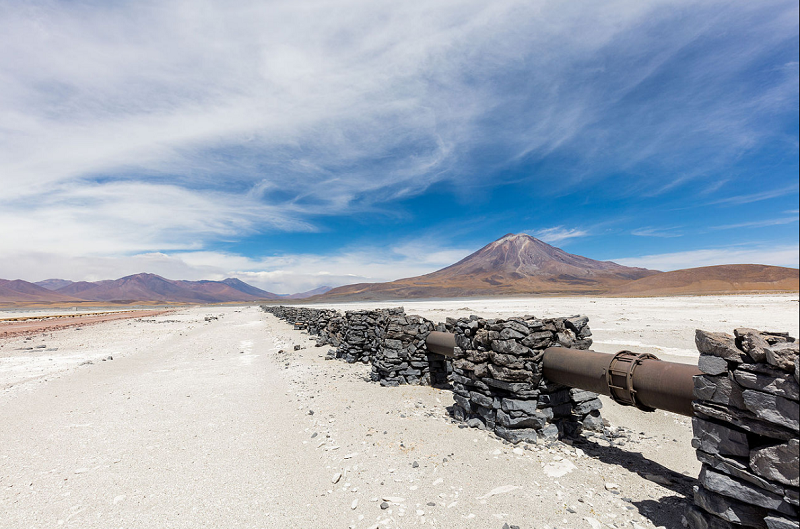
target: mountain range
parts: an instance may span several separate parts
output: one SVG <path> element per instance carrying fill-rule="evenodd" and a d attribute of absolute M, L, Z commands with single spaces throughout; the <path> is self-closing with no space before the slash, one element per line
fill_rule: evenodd
<path fill-rule="evenodd" d="M 230 278 L 220 281 L 205 280 L 201 281 L 170 280 L 154 274 L 141 273 L 114 280 L 107 280 L 92 282 L 81 281 L 77 282 L 60 279 L 50 279 L 32 283 L 20 280 L 0 280 L 0 302 L 82 302 L 86 301 L 101 302 L 127 303 L 139 301 L 176 303 L 206 303 L 239 302 L 286 299 L 302 299 L 325 292 L 330 287 L 321 287 L 308 292 L 288 295 L 280 295 L 259 289 L 236 278 Z"/>
<path fill-rule="evenodd" d="M 153 274 L 143 273 L 112 280 L 92 282 L 49 279 L 35 283 L 18 280 L 0 280 L 0 302 L 79 302 L 84 301 L 125 303 L 136 302 L 212 303 L 292 300 L 305 299 L 322 302 L 329 301 L 447 298 L 471 296 L 549 295 L 657 296 L 662 295 L 797 291 L 800 287 L 800 276 L 797 269 L 754 264 L 713 266 L 664 272 L 621 265 L 610 261 L 599 261 L 569 253 L 526 234 L 507 234 L 454 264 L 429 274 L 383 283 L 361 283 L 334 288 L 322 287 L 304 293 L 281 295 L 262 290 L 235 278 L 218 281 L 169 280 Z"/>
<path fill-rule="evenodd" d="M 798 269 L 759 265 L 724 265 L 665 272 L 624 266 L 608 261 L 599 261 L 568 253 L 526 234 L 507 234 L 454 264 L 430 274 L 383 283 L 362 283 L 335 288 L 320 296 L 315 296 L 314 301 L 334 301 L 513 295 L 645 295 L 703 294 L 760 291 L 798 291 Z"/>

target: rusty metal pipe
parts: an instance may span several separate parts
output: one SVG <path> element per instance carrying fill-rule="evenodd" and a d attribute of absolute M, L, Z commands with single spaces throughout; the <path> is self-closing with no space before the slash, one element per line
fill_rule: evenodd
<path fill-rule="evenodd" d="M 455 335 L 451 333 L 437 331 L 433 331 L 427 336 L 426 343 L 428 350 L 434 353 L 440 354 L 449 358 L 453 358 L 454 354 L 453 350 L 456 346 L 455 339 Z"/>
<path fill-rule="evenodd" d="M 556 347 L 545 349 L 543 360 L 543 376 L 550 381 L 606 395 L 622 405 L 635 406 L 646 411 L 660 409 L 692 417 L 693 377 L 701 373 L 697 366 L 662 361 L 651 355 L 637 355 L 628 351 L 623 351 L 613 356 L 588 350 L 579 350 Z"/>
<path fill-rule="evenodd" d="M 698 366 L 661 361 L 652 355 L 623 351 L 614 355 L 587 350 L 581 350 L 558 347 L 552 347 L 545 350 L 543 358 L 543 375 L 546 379 L 569 387 L 582 389 L 608 396 L 621 405 L 634 406 L 646 411 L 660 409 L 687 416 L 693 416 L 691 403 L 693 399 L 693 376 L 701 374 Z M 431 331 L 426 342 L 430 351 L 452 358 L 455 345 L 455 334 Z"/>

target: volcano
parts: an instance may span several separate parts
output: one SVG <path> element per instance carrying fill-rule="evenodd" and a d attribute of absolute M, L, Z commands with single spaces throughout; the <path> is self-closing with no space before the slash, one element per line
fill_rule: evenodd
<path fill-rule="evenodd" d="M 602 294 L 628 282 L 661 273 L 657 271 L 620 265 L 610 261 L 599 261 L 569 253 L 526 234 L 507 234 L 454 264 L 429 274 L 385 283 L 364 283 L 334 288 L 319 299 L 352 299 L 356 300 L 511 295 L 536 294 Z"/>

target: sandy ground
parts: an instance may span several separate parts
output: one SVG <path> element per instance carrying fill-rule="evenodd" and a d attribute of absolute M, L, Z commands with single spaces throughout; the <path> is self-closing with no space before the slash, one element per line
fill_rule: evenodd
<path fill-rule="evenodd" d="M 110 311 L 99 313 L 95 312 L 82 314 L 52 314 L 36 316 L 21 316 L 5 317 L 0 311 L 0 338 L 8 338 L 13 336 L 38 334 L 71 327 L 85 326 L 108 321 L 124 319 L 148 317 L 167 313 L 167 310 L 133 310 L 131 311 Z"/>
<path fill-rule="evenodd" d="M 523 528 L 678 527 L 699 466 L 690 445 L 690 419 L 662 412 L 647 414 L 610 404 L 602 411 L 613 427 L 625 426 L 610 446 L 606 440 L 519 449 L 481 431 L 459 427 L 449 418 L 450 391 L 419 387 L 386 388 L 364 381 L 370 367 L 323 360 L 327 348 L 315 348 L 310 337 L 254 307 L 196 307 L 153 318 L 107 322 L 89 327 L 0 340 L 0 527 L 320 527 L 389 527 L 498 528 L 507 523 Z M 597 339 L 623 341 L 636 339 L 655 347 L 682 347 L 684 323 L 673 321 L 673 329 L 638 337 L 635 324 L 616 326 L 612 314 L 606 314 L 604 335 L 593 325 Z M 797 302 L 778 297 L 731 301 L 734 315 L 740 302 L 752 307 L 751 327 L 762 317 L 771 328 L 793 330 L 774 317 L 792 310 L 797 327 Z M 719 322 L 741 325 L 710 305 L 675 311 L 705 329 Z M 668 327 L 666 309 L 639 307 L 633 299 L 626 312 L 621 305 L 618 313 Z M 541 315 L 587 312 L 576 305 L 523 311 Z M 448 302 L 480 312 L 477 302 Z M 46 345 L 33 354 L 21 347 Z M 760 302 L 771 316 L 756 314 Z"/>

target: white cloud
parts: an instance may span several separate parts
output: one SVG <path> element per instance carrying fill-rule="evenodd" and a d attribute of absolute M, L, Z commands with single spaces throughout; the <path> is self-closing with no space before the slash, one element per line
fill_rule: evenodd
<path fill-rule="evenodd" d="M 714 204 L 739 205 L 762 201 L 778 197 L 788 196 L 797 193 L 798 185 L 796 184 L 781 188 L 761 191 L 744 195 L 739 195 L 725 198 L 712 202 Z"/>
<path fill-rule="evenodd" d="M 632 231 L 631 234 L 635 236 L 670 238 L 680 237 L 684 234 L 673 231 L 671 231 L 679 228 L 673 227 L 660 228 L 648 227 L 643 227 Z"/>
<path fill-rule="evenodd" d="M 31 251 L 14 253 L 6 256 L 0 264 L 0 277 L 17 278 L 33 281 L 56 277 L 73 280 L 95 280 L 116 278 L 145 271 L 173 279 L 198 280 L 202 279 L 219 280 L 229 277 L 237 277 L 256 286 L 275 293 L 292 293 L 303 292 L 323 285 L 336 286 L 361 282 L 381 282 L 428 273 L 449 265 L 475 250 L 443 247 L 434 243 L 417 241 L 402 244 L 396 248 L 374 247 L 353 248 L 330 255 L 290 254 L 255 259 L 236 254 L 208 251 L 152 252 L 129 255 L 87 257 L 75 254 L 61 254 Z"/>
<path fill-rule="evenodd" d="M 0 225 L 10 228 L 0 230 L 0 245 L 8 254 L 17 251 L 62 253 L 66 255 L 114 256 L 119 254 L 154 250 L 179 250 L 200 249 L 208 239 L 238 236 L 254 231 L 256 226 L 266 226 L 295 231 L 313 231 L 313 226 L 292 216 L 291 210 L 278 208 L 219 191 L 195 191 L 172 185 L 134 182 L 114 182 L 103 184 L 65 185 L 37 198 L 19 199 L 2 205 L 0 209 Z"/>
<path fill-rule="evenodd" d="M 203 264 L 203 252 L 175 261 L 177 250 L 205 250 L 213 242 L 273 231 L 315 230 L 321 215 L 351 215 L 375 210 L 391 199 L 419 194 L 434 183 L 453 180 L 466 193 L 495 169 L 525 159 L 541 160 L 561 149 L 571 166 L 557 177 L 539 176 L 545 190 L 603 176 L 605 166 L 634 173 L 632 188 L 662 189 L 701 178 L 706 168 L 772 135 L 752 118 L 797 107 L 797 64 L 785 65 L 769 90 L 753 94 L 740 87 L 740 73 L 796 33 L 797 2 L 741 3 L 617 0 L 609 3 L 446 0 L 439 2 L 204 1 L 62 2 L 9 0 L 0 4 L 0 226 L 0 249 L 5 257 L 38 254 L 68 260 L 80 276 L 96 274 L 105 263 L 157 263 L 166 270 L 257 270 L 257 258 L 237 266 L 222 264 L 241 259 L 213 254 Z M 449 264 L 460 251 L 405 245 L 387 254 L 407 265 L 408 275 L 435 263 Z M 683 64 L 668 106 L 648 95 L 647 83 L 660 83 L 671 64 L 699 41 L 710 50 Z M 687 145 L 703 151 L 701 167 L 664 184 L 661 171 L 639 171 L 641 164 L 680 160 L 692 168 L 695 160 L 679 156 Z M 556 226 L 536 235 L 554 243 L 588 234 L 584 230 Z M 388 266 L 352 272 L 363 278 L 391 276 Z M 723 35 L 748 35 L 728 51 Z M 327 266 L 328 258 L 305 258 L 304 265 Z M 719 80 L 736 79 L 737 90 L 727 90 Z M 330 274 L 346 277 L 344 252 L 340 252 L 342 267 Z"/>
<path fill-rule="evenodd" d="M 764 246 L 753 245 L 748 247 L 740 246 L 695 250 L 690 251 L 611 259 L 615 262 L 627 266 L 641 267 L 658 270 L 667 271 L 688 268 L 728 264 L 762 264 L 797 268 L 800 247 L 796 245 L 786 245 Z"/>
<path fill-rule="evenodd" d="M 715 230 L 739 229 L 744 228 L 755 228 L 766 227 L 789 224 L 797 222 L 799 220 L 797 216 L 793 217 L 787 217 L 739 223 L 727 225 L 714 226 L 708 229 Z"/>
<path fill-rule="evenodd" d="M 535 237 L 545 242 L 550 243 L 558 242 L 572 238 L 583 237 L 589 235 L 588 231 L 576 228 L 566 228 L 562 226 L 554 226 L 556 227 L 546 228 L 531 232 L 524 232 L 532 234 Z"/>

